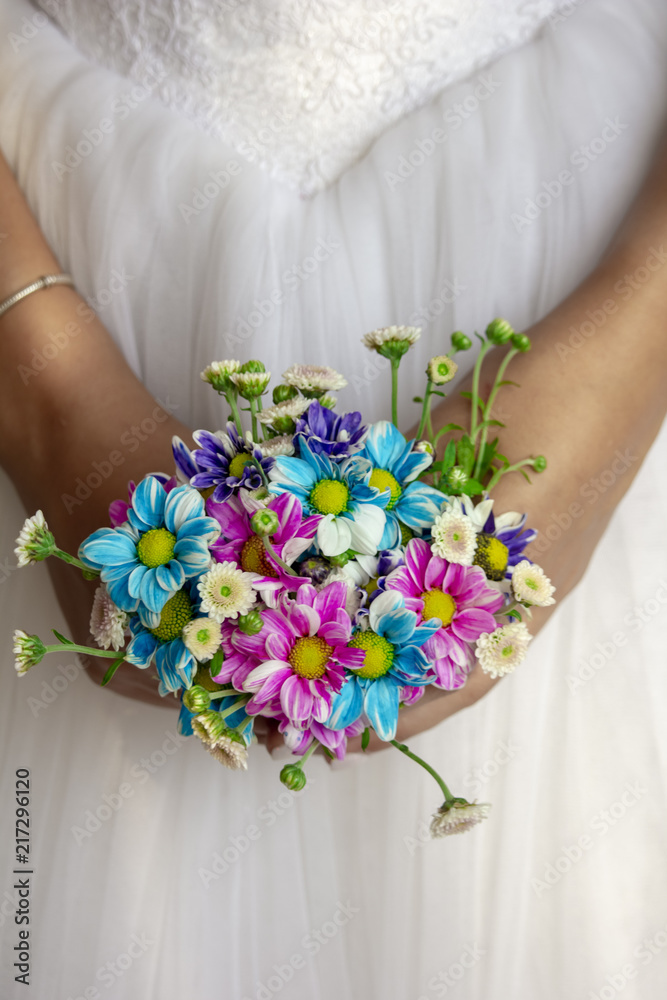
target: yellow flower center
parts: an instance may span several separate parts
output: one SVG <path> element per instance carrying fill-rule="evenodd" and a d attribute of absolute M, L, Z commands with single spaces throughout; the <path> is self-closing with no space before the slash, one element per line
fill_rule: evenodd
<path fill-rule="evenodd" d="M 214 691 L 219 690 L 224 686 L 212 680 L 210 672 L 210 668 L 207 664 L 199 667 L 193 681 L 193 685 L 198 685 L 203 687 L 208 691 Z"/>
<path fill-rule="evenodd" d="M 317 636 L 300 638 L 296 640 L 288 656 L 288 660 L 297 674 L 308 679 L 316 679 L 322 677 L 325 672 L 327 664 L 331 656 L 333 649 L 325 640 Z"/>
<path fill-rule="evenodd" d="M 371 597 L 374 592 L 378 587 L 378 577 L 376 576 L 369 581 L 364 588 L 369 598 Z"/>
<path fill-rule="evenodd" d="M 481 567 L 489 579 L 499 581 L 504 578 L 508 563 L 509 551 L 506 545 L 493 536 L 483 533 L 477 535 L 477 547 L 474 558 L 473 564 Z"/>
<path fill-rule="evenodd" d="M 179 637 L 184 627 L 192 618 L 191 602 L 185 591 L 181 590 L 167 601 L 162 611 L 159 625 L 154 629 L 148 630 L 161 642 L 169 642 Z"/>
<path fill-rule="evenodd" d="M 245 466 L 253 460 L 251 455 L 244 453 L 238 453 L 229 463 L 229 474 L 234 477 L 239 478 L 242 476 Z"/>
<path fill-rule="evenodd" d="M 375 679 L 385 675 L 392 666 L 395 650 L 393 644 L 386 639 L 371 630 L 355 633 L 349 643 L 349 647 L 365 650 L 365 657 L 363 667 L 354 671 L 358 676 L 367 679 Z"/>
<path fill-rule="evenodd" d="M 391 510 L 398 501 L 402 493 L 402 489 L 396 478 L 388 470 L 376 468 L 372 472 L 369 481 L 369 485 L 377 489 L 381 492 L 390 491 L 390 499 L 387 505 L 387 509 Z"/>
<path fill-rule="evenodd" d="M 326 515 L 331 514 L 335 516 L 346 511 L 349 498 L 349 489 L 343 482 L 330 479 L 324 479 L 316 483 L 311 492 L 309 497 L 311 505 L 320 513 Z"/>
<path fill-rule="evenodd" d="M 424 602 L 423 618 L 428 621 L 431 617 L 441 619 L 443 627 L 448 626 L 452 621 L 457 608 L 456 603 L 450 594 L 444 592 L 439 588 L 433 588 L 432 590 L 422 593 L 421 597 Z"/>
<path fill-rule="evenodd" d="M 176 540 L 176 536 L 165 528 L 148 530 L 139 540 L 137 547 L 137 554 L 140 561 L 145 565 L 151 568 L 166 564 L 172 559 Z"/>
<path fill-rule="evenodd" d="M 240 560 L 242 569 L 246 572 L 254 572 L 266 577 L 277 578 L 278 574 L 269 562 L 264 544 L 261 537 L 252 534 L 248 539 L 243 546 Z"/>
<path fill-rule="evenodd" d="M 414 537 L 414 532 L 406 525 L 404 525 L 399 519 L 399 526 L 401 534 L 401 545 L 406 546 L 410 540 Z"/>

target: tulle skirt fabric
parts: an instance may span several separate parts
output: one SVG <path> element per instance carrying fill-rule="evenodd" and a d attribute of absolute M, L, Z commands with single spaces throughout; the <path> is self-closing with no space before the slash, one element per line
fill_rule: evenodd
<path fill-rule="evenodd" d="M 8 646 L 14 626 L 42 634 L 63 623 L 44 566 L 15 571 L 11 548 L 25 515 L 9 482 L 3 480 L 0 537 L 3 648 L 0 707 L 3 783 L 1 903 L 3 996 L 26 995 L 14 979 L 13 794 L 16 768 L 29 767 L 33 790 L 32 991 L 44 1000 L 69 997 L 336 1000 L 341 997 L 405 1000 L 450 996 L 479 1000 L 606 996 L 622 982 L 624 1000 L 657 996 L 664 981 L 665 875 L 667 692 L 664 658 L 667 594 L 661 498 L 667 485 L 662 434 L 613 519 L 583 581 L 536 640 L 524 666 L 479 704 L 412 741 L 463 795 L 494 803 L 489 821 L 471 834 L 443 842 L 428 842 L 425 825 L 438 802 L 433 782 L 393 751 L 331 767 L 314 759 L 306 791 L 296 796 L 278 784 L 279 763 L 255 746 L 247 774 L 227 773 L 196 743 L 177 736 L 176 713 L 135 704 L 93 687 L 72 658 L 49 661 L 17 681 Z M 349 376 L 340 404 L 375 420 L 387 414 L 388 372 L 358 341 L 365 331 L 394 322 L 422 325 L 423 338 L 403 366 L 401 412 L 408 427 L 427 358 L 446 348 L 450 331 L 478 329 L 498 314 L 525 328 L 567 295 L 594 265 L 641 181 L 666 110 L 667 10 L 659 0 L 589 0 L 486 71 L 485 89 L 475 76 L 393 127 L 332 187 L 306 202 L 150 99 L 150 79 L 143 89 L 87 63 L 51 25 L 41 26 L 24 46 L 8 41 L 34 11 L 24 0 L 10 0 L 0 11 L 0 142 L 59 260 L 100 313 L 133 367 L 164 406 L 193 427 L 220 425 L 219 401 L 199 380 L 199 371 L 214 357 L 261 357 L 276 375 L 295 361 L 331 364 Z M 573 353 L 586 337 L 576 329 L 563 334 Z M 554 511 L 553 545 L 567 519 Z M 593 504 L 605 485 L 584 484 Z"/>

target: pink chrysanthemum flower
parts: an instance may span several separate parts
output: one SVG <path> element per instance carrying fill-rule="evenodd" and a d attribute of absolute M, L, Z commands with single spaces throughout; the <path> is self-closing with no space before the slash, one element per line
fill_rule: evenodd
<path fill-rule="evenodd" d="M 488 585 L 484 572 L 480 567 L 455 564 L 433 554 L 430 545 L 421 539 L 412 539 L 406 548 L 404 565 L 393 571 L 386 579 L 386 590 L 398 590 L 404 596 L 406 608 L 417 612 L 423 621 L 439 617 L 443 626 L 424 645 L 423 650 L 431 661 L 438 678 L 437 686 L 451 690 L 463 686 L 473 662 L 472 646 L 483 632 L 491 632 L 498 626 L 493 614 L 503 606 L 504 596 Z"/>
<path fill-rule="evenodd" d="M 331 711 L 332 694 L 340 692 L 345 676 L 344 668 L 360 668 L 363 662 L 364 651 L 347 647 L 353 626 L 346 611 L 347 587 L 343 582 L 334 582 L 318 591 L 309 583 L 298 588 L 295 602 L 282 594 L 276 610 L 268 609 L 262 613 L 264 625 L 260 633 L 234 640 L 242 643 L 244 651 L 261 661 L 245 678 L 243 689 L 253 694 L 245 708 L 247 713 L 274 716 L 284 714 L 292 725 L 302 730 L 313 722 L 325 723 Z"/>
<path fill-rule="evenodd" d="M 262 540 L 251 528 L 251 515 L 265 507 L 277 515 L 279 523 L 278 530 L 269 537 L 271 545 L 280 559 L 289 566 L 311 546 L 321 518 L 316 515 L 304 518 L 300 502 L 293 494 L 287 493 L 274 497 L 266 504 L 240 493 L 221 503 L 208 502 L 206 511 L 220 523 L 222 531 L 220 539 L 210 547 L 216 562 L 233 562 L 253 577 L 253 586 L 267 604 L 275 608 L 278 593 L 284 589 L 294 589 L 310 580 L 291 575 L 272 559 Z"/>

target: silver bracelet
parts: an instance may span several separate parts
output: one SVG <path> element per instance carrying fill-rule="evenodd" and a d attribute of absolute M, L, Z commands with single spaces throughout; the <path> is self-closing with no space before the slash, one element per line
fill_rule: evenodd
<path fill-rule="evenodd" d="M 0 304 L 0 317 L 12 307 L 24 298 L 37 291 L 56 285 L 65 285 L 74 286 L 73 278 L 67 274 L 55 274 L 40 277 L 35 281 L 12 295 Z"/>

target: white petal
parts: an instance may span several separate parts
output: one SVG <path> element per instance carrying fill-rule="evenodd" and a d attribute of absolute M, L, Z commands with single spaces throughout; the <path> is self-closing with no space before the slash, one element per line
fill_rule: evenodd
<path fill-rule="evenodd" d="M 317 535 L 317 541 L 323 555 L 328 556 L 340 555 L 351 547 L 351 540 L 350 521 L 344 518 L 336 518 L 330 514 L 324 517 L 318 526 Z"/>
<path fill-rule="evenodd" d="M 368 555 L 372 555 L 376 553 L 384 531 L 386 516 L 384 510 L 374 504 L 368 504 L 360 505 L 353 515 L 353 519 L 348 522 L 350 526 L 351 546 L 355 551 Z"/>

